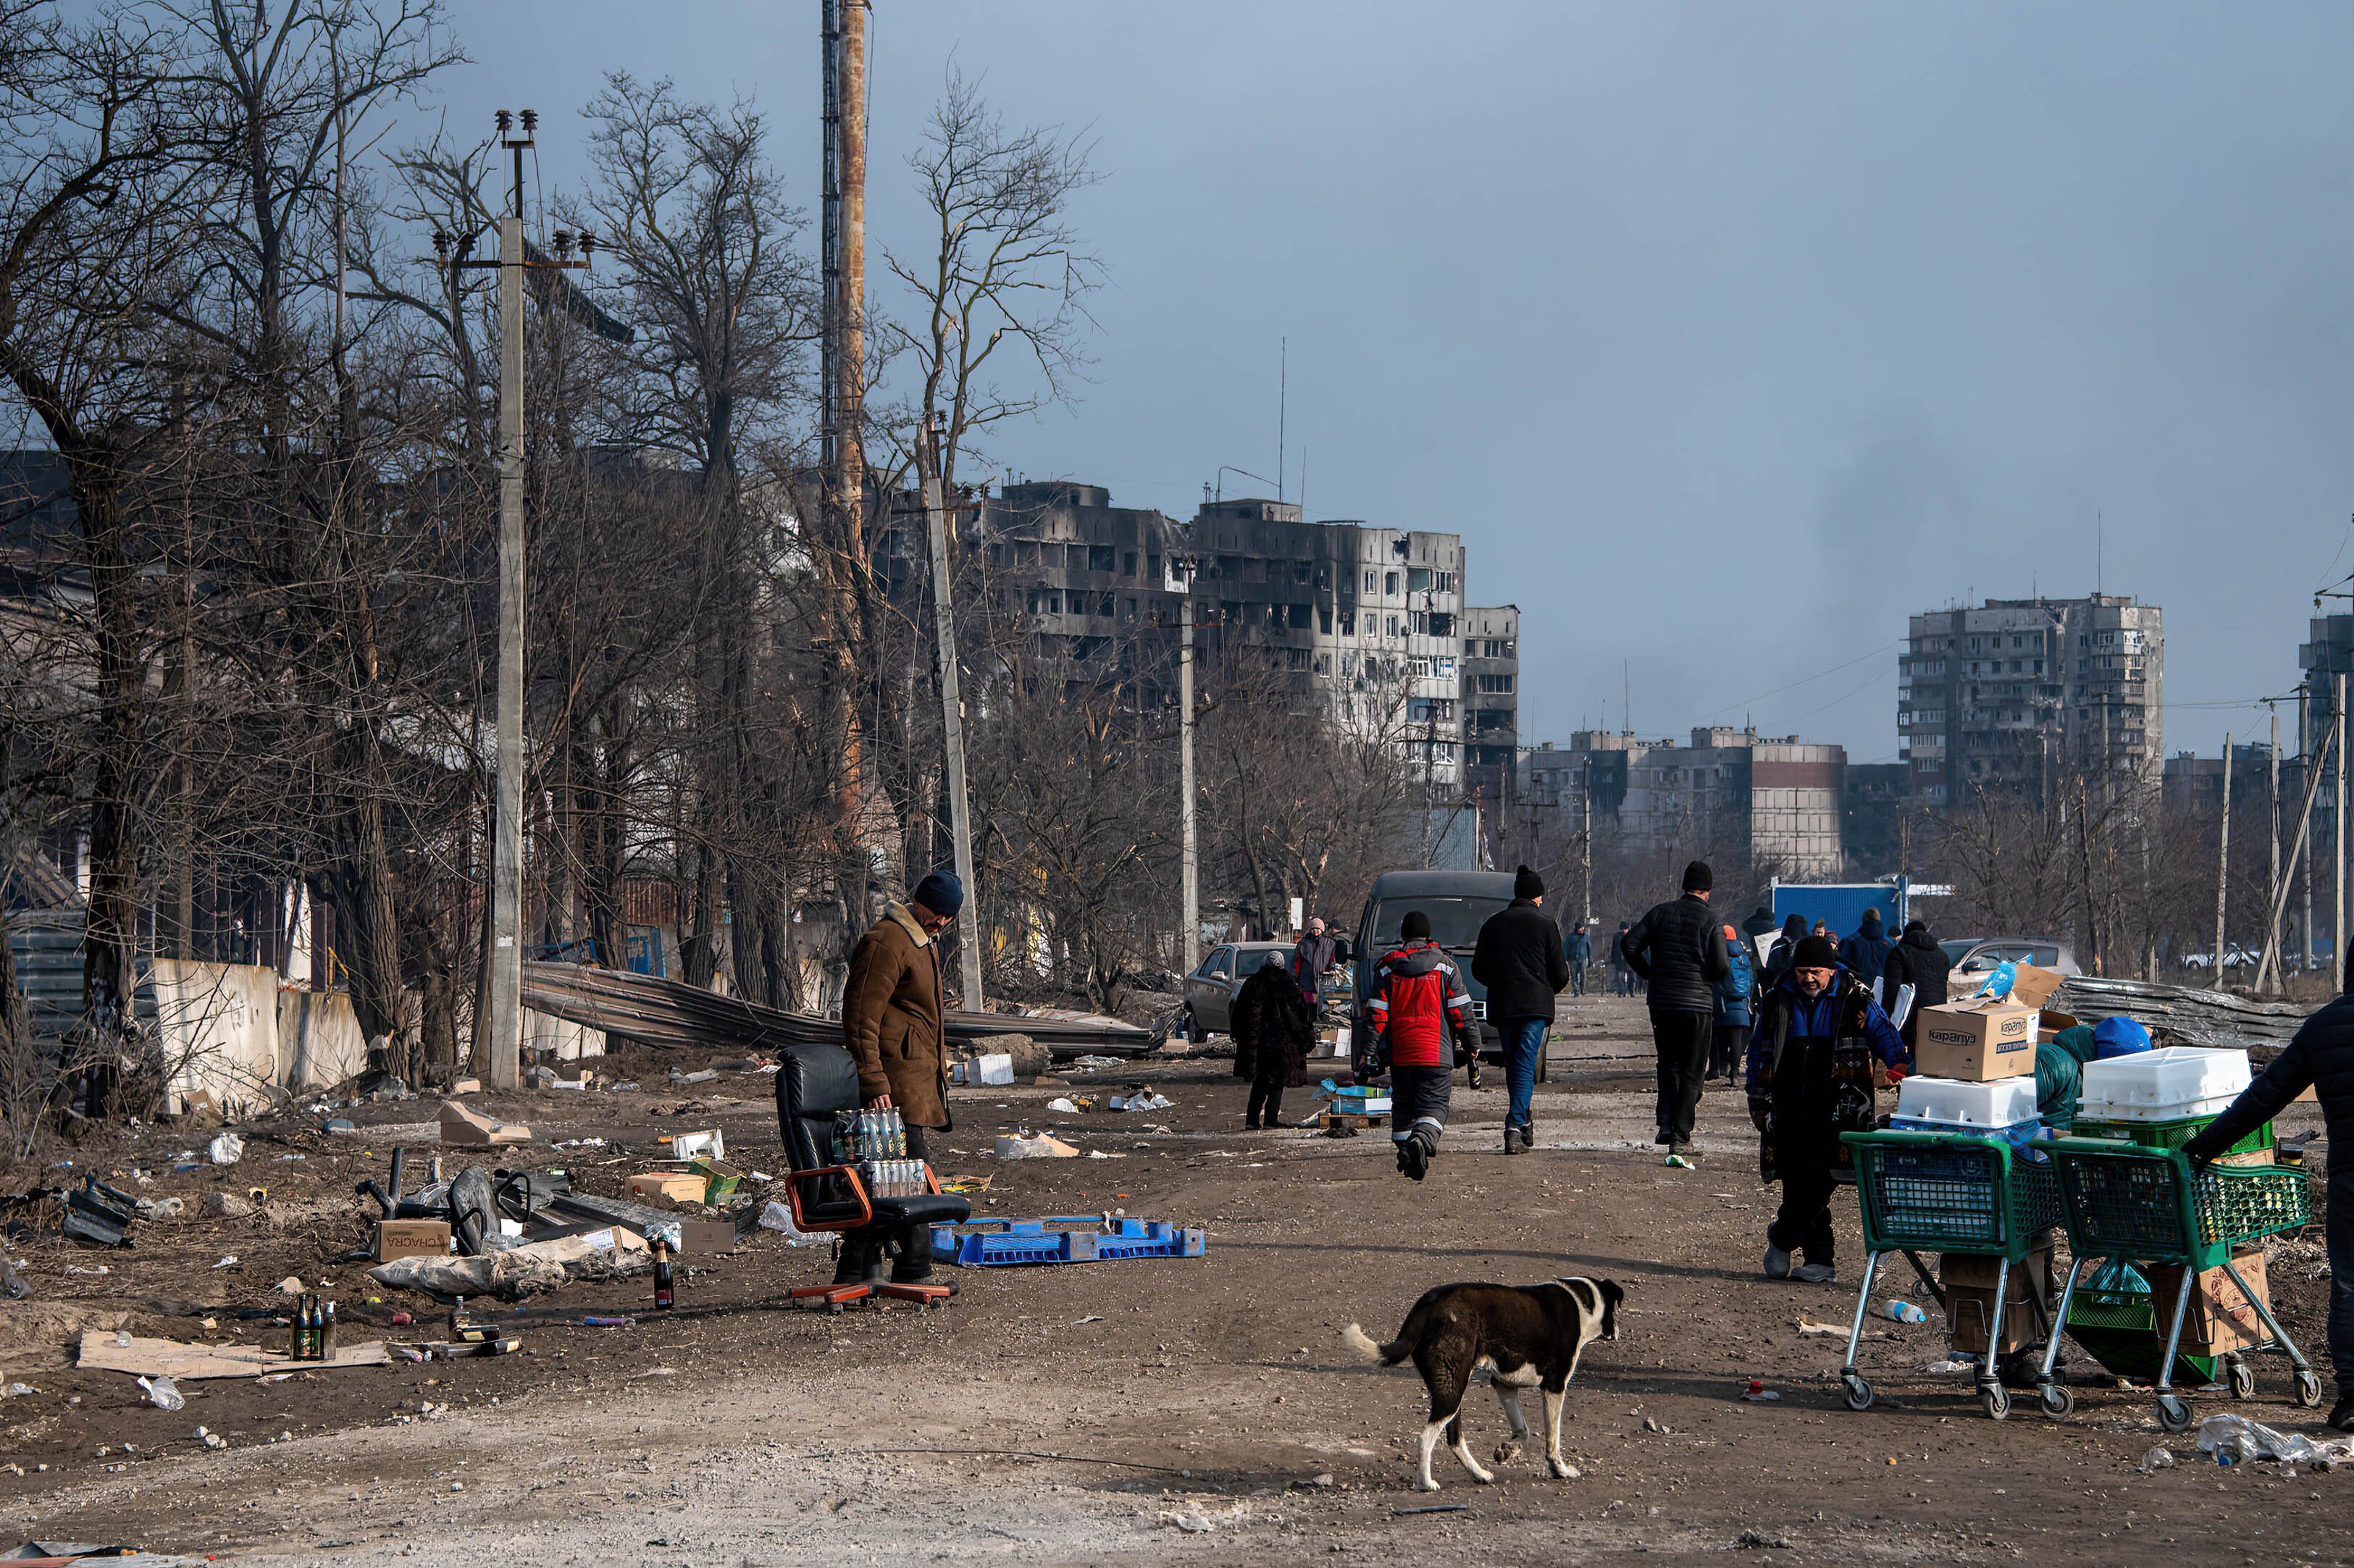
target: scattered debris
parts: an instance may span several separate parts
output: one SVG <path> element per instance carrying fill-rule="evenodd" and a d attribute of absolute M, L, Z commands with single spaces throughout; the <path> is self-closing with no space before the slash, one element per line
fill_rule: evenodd
<path fill-rule="evenodd" d="M 200 1213 L 209 1218 L 243 1218 L 251 1216 L 256 1211 L 253 1202 L 243 1195 L 223 1191 L 205 1193 L 200 1202 Z"/>
<path fill-rule="evenodd" d="M 1744 1529 L 1730 1543 L 1730 1549 L 1795 1550 L 1791 1542 L 1785 1538 L 1766 1535 L 1754 1529 Z"/>
<path fill-rule="evenodd" d="M 2210 1414 L 2201 1423 L 2195 1445 L 2200 1452 L 2213 1454 L 2220 1463 L 2267 1459 L 2310 1466 L 2318 1470 L 2332 1470 L 2354 1458 L 2354 1439 L 2316 1440 L 2299 1433 L 2287 1433 L 2234 1414 Z"/>
<path fill-rule="evenodd" d="M 186 1399 L 178 1391 L 173 1379 L 168 1375 L 143 1376 L 136 1381 L 153 1405 L 168 1412 L 180 1410 L 185 1407 Z"/>
<path fill-rule="evenodd" d="M 2172 1452 L 2165 1447 L 2160 1446 L 2152 1448 L 2146 1453 L 2139 1464 L 2139 1467 L 2145 1475 L 2159 1469 L 2176 1467 L 2177 1460 Z"/>
<path fill-rule="evenodd" d="M 1214 1522 L 1204 1514 L 1198 1507 L 1189 1507 L 1182 1510 L 1161 1513 L 1159 1521 L 1189 1533 L 1208 1532 L 1214 1529 Z"/>
<path fill-rule="evenodd" d="M 215 1265 L 211 1266 L 213 1269 L 217 1270 L 233 1267 L 239 1265 L 239 1260 L 237 1255 L 227 1255 L 220 1258 Z"/>
<path fill-rule="evenodd" d="M 995 1154 L 1003 1159 L 1046 1158 L 1075 1158 L 1081 1152 L 1076 1147 L 1048 1135 L 1025 1134 L 1002 1135 L 995 1139 Z"/>
<path fill-rule="evenodd" d="M 217 1450 L 224 1449 L 228 1446 L 226 1438 L 217 1434 L 212 1433 L 205 1425 L 200 1425 L 196 1428 L 194 1436 L 208 1449 Z"/>
<path fill-rule="evenodd" d="M 1800 1334 L 1831 1335 L 1845 1336 L 1850 1330 L 1845 1326 L 1817 1321 L 1802 1313 L 1795 1320 L 1795 1326 Z"/>
<path fill-rule="evenodd" d="M 244 1142 L 239 1135 L 232 1131 L 222 1131 L 207 1145 L 207 1158 L 215 1167 L 233 1166 L 241 1159 L 244 1152 Z"/>

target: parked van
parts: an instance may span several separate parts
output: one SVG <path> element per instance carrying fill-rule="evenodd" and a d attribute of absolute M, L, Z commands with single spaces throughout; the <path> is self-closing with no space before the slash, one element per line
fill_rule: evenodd
<path fill-rule="evenodd" d="M 1419 909 L 1430 919 L 1433 939 L 1453 958 L 1470 995 L 1483 1056 L 1501 1056 L 1500 1033 L 1487 1020 L 1486 990 L 1469 972 L 1480 927 L 1512 901 L 1513 875 L 1502 873 L 1451 871 L 1401 871 L 1384 874 L 1373 882 L 1353 942 L 1352 1022 L 1352 1052 L 1361 1060 L 1373 1041 L 1368 1009 L 1375 966 L 1401 943 L 1400 927 L 1406 912 Z"/>

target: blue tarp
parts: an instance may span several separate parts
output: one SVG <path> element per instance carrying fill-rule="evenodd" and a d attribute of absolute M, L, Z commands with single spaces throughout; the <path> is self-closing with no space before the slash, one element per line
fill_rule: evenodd
<path fill-rule="evenodd" d="M 1879 907 L 1886 934 L 1893 939 L 1903 927 L 1905 903 L 1903 885 L 1871 884 L 1852 885 L 1800 885 L 1777 883 L 1774 885 L 1772 912 L 1777 926 L 1792 913 L 1799 915 L 1810 927 L 1818 919 L 1826 922 L 1836 938 L 1854 935 L 1867 908 Z"/>

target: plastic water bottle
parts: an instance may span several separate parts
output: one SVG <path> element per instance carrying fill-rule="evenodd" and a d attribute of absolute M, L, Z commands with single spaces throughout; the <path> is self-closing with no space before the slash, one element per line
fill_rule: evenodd
<path fill-rule="evenodd" d="M 1923 1308 L 1903 1300 L 1893 1299 L 1883 1304 L 1883 1313 L 1889 1319 L 1906 1324 L 1918 1324 L 1927 1321 L 1927 1314 Z"/>

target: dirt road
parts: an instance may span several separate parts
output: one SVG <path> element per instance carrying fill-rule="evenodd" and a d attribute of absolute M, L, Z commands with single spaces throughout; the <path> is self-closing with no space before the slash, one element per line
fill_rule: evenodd
<path fill-rule="evenodd" d="M 1241 1089 L 1215 1059 L 1152 1069 L 1175 1108 L 1149 1116 L 1046 1114 L 1055 1086 L 960 1094 L 945 1168 L 994 1175 L 984 1213 L 1124 1212 L 1208 1226 L 1204 1259 L 965 1273 L 954 1304 L 825 1315 L 782 1309 L 781 1289 L 822 1277 L 825 1256 L 764 1235 L 692 1274 L 676 1313 L 653 1320 L 633 1284 L 567 1292 L 568 1316 L 613 1305 L 640 1312 L 634 1330 L 533 1326 L 523 1354 L 493 1361 L 306 1373 L 280 1383 L 206 1382 L 184 1413 L 149 1409 L 128 1377 L 18 1360 L 11 1374 L 40 1391 L 5 1402 L 0 1498 L 23 1534 L 220 1553 L 244 1563 L 758 1564 L 795 1562 L 1291 1563 L 1309 1555 L 1425 1562 L 2122 1562 L 2151 1552 L 2179 1563 L 2354 1560 L 2354 1477 L 2213 1466 L 2176 1436 L 2172 1469 L 2139 1467 L 2159 1438 L 2146 1397 L 2084 1381 L 2073 1418 L 1985 1420 L 1966 1382 L 1924 1370 L 1942 1354 L 1940 1327 L 1876 1322 L 1865 1356 L 1883 1399 L 1863 1414 L 1838 1404 L 1839 1340 L 1798 1332 L 1799 1317 L 1844 1322 L 1853 1289 L 1766 1282 L 1757 1266 L 1769 1204 L 1739 1096 L 1712 1092 L 1703 1104 L 1699 1171 L 1667 1170 L 1649 1146 L 1649 1058 L 1638 1001 L 1570 1003 L 1539 1103 L 1539 1152 L 1500 1156 L 1501 1092 L 1458 1092 L 1445 1153 L 1420 1187 L 1395 1175 L 1385 1139 L 1240 1132 Z M 1591 1353 L 1570 1395 L 1564 1447 L 1582 1475 L 1556 1482 L 1532 1452 L 1479 1488 L 1442 1453 L 1436 1498 L 1410 1489 L 1419 1382 L 1349 1361 L 1338 1335 L 1353 1319 L 1384 1338 L 1420 1290 L 1448 1279 L 1528 1281 L 1567 1273 L 1611 1277 L 1628 1290 L 1623 1338 Z M 357 1232 L 333 1213 L 262 1234 L 197 1224 L 111 1258 L 104 1281 L 64 1274 L 93 1255 L 37 1250 L 29 1264 L 45 1298 L 112 1299 L 143 1330 L 203 1334 L 132 1300 L 139 1292 L 260 1303 L 282 1269 L 355 1288 L 358 1266 L 331 1262 Z M 737 1079 L 740 1101 L 661 1118 L 663 1096 L 545 1096 L 507 1105 L 552 1133 L 650 1144 L 657 1128 L 720 1124 L 739 1158 L 770 1163 L 776 1133 L 758 1083 Z M 2304 1254 L 2275 1262 L 2275 1301 L 2317 1353 L 2323 1287 Z M 1050 1125 L 1099 1159 L 1003 1162 L 976 1155 L 999 1129 Z M 328 1193 L 378 1162 L 313 1150 L 279 1167 Z M 2284 1362 L 2267 1355 L 2251 1415 L 2318 1432 L 2287 1400 Z M 1504 1434 L 1495 1401 L 1475 1390 L 1468 1425 L 1483 1456 Z M 1850 1280 L 1862 1262 L 1848 1197 L 1840 1233 Z M 201 1422 L 229 1443 L 210 1452 L 191 1436 Z M 1753 1377 L 1781 1398 L 1744 1402 Z M 1108 1069 L 1081 1093 L 1136 1075 Z"/>

